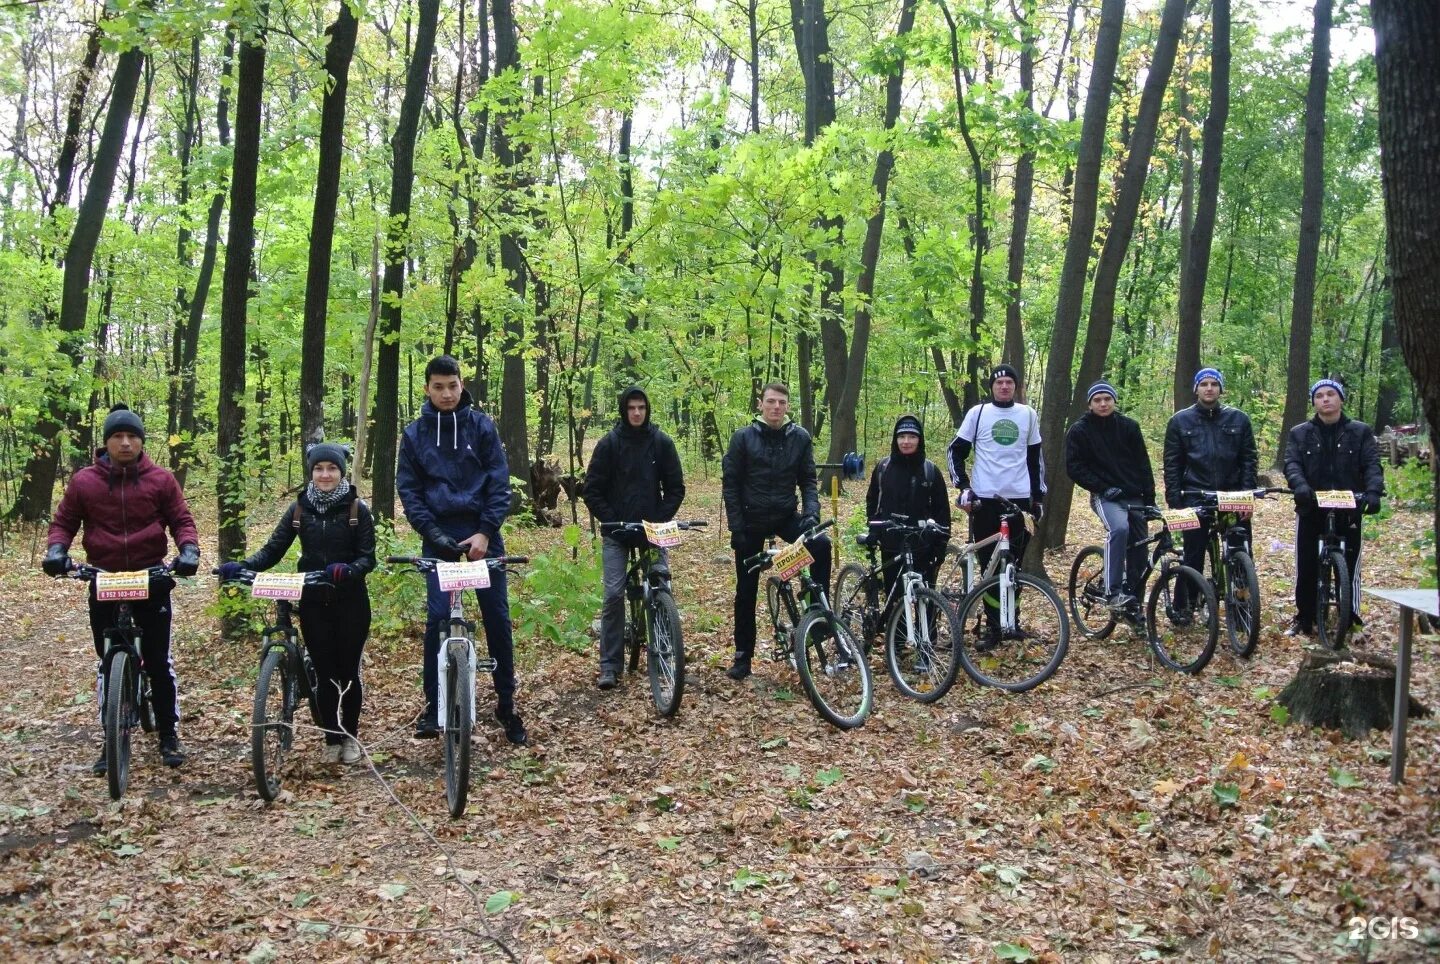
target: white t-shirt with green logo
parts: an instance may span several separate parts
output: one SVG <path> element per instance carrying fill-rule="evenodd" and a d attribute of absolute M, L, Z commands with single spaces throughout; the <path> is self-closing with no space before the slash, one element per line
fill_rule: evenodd
<path fill-rule="evenodd" d="M 957 435 L 971 444 L 973 455 L 973 470 L 970 474 L 972 490 L 980 497 L 1028 498 L 1031 494 L 1027 457 L 1028 447 L 1041 441 L 1037 413 L 1030 407 L 1020 403 L 1001 408 L 988 401 L 966 411 Z"/>

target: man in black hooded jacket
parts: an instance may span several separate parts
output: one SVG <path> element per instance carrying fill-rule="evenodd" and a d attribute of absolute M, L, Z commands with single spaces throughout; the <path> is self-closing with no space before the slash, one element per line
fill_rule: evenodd
<path fill-rule="evenodd" d="M 923 425 L 916 416 L 908 414 L 898 418 L 893 432 L 891 454 L 877 463 L 872 473 L 866 498 L 867 519 L 872 522 L 885 522 L 899 515 L 906 524 L 914 525 L 923 520 L 932 520 L 947 528 L 951 525 L 951 512 L 946 483 L 938 468 L 925 457 Z M 924 574 L 928 584 L 933 585 L 944 555 L 946 536 L 927 532 L 913 549 L 916 568 Z M 881 561 L 888 563 L 904 550 L 902 537 L 881 531 L 880 537 Z M 899 566 L 884 567 L 885 597 L 887 602 L 899 573 Z"/>
<path fill-rule="evenodd" d="M 682 468 L 673 440 L 651 423 L 649 397 L 636 385 L 619 395 L 620 417 L 615 427 L 597 443 L 585 476 L 583 499 L 598 522 L 665 522 L 673 519 L 685 496 Z M 624 586 L 629 548 L 642 542 L 644 537 L 624 532 L 606 533 L 602 546 L 604 598 L 601 623 L 599 689 L 613 689 L 622 675 L 625 655 L 622 631 L 625 601 Z M 665 550 L 660 550 L 661 562 L 665 562 Z"/>

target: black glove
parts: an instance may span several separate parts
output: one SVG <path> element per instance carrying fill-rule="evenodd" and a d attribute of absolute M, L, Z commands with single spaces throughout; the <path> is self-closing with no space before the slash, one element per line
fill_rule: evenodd
<path fill-rule="evenodd" d="M 1112 486 L 1101 493 L 1102 500 L 1112 502 L 1120 501 L 1124 496 L 1124 492 L 1121 488 Z"/>
<path fill-rule="evenodd" d="M 1031 512 L 1032 516 L 1037 522 L 1043 518 L 1044 514 L 1044 493 L 1032 493 L 1030 500 Z"/>
<path fill-rule="evenodd" d="M 200 558 L 200 550 L 198 544 L 188 543 L 181 546 L 178 555 L 171 565 L 171 569 L 174 574 L 181 577 L 190 577 L 195 575 L 198 570 Z"/>
<path fill-rule="evenodd" d="M 48 546 L 46 554 L 42 562 L 42 569 L 45 574 L 54 577 L 59 577 L 64 575 L 68 569 L 70 564 L 67 547 L 63 544 L 56 543 Z"/>
<path fill-rule="evenodd" d="M 1167 490 L 1166 497 L 1166 501 L 1168 509 L 1179 509 L 1184 507 L 1182 500 L 1176 496 L 1172 496 Z"/>
<path fill-rule="evenodd" d="M 436 547 L 437 555 L 442 558 L 446 558 L 452 561 L 458 561 L 467 555 L 466 550 L 454 539 L 444 534 L 435 539 L 431 540 Z"/>
<path fill-rule="evenodd" d="M 333 563 L 326 567 L 325 571 L 328 577 L 334 584 L 338 585 L 353 577 L 354 571 L 351 565 L 344 563 Z"/>
<path fill-rule="evenodd" d="M 745 544 L 750 541 L 744 532 L 739 530 L 732 530 L 730 536 L 730 543 L 732 550 L 740 551 Z"/>
<path fill-rule="evenodd" d="M 820 523 L 818 517 L 807 514 L 801 516 L 798 523 L 802 531 L 809 531 Z"/>
<path fill-rule="evenodd" d="M 221 582 L 231 582 L 237 580 L 242 572 L 246 567 L 242 561 L 228 561 L 223 563 L 216 569 Z"/>
<path fill-rule="evenodd" d="M 1293 489 L 1293 495 L 1297 510 L 1302 514 L 1308 514 L 1317 508 L 1317 500 L 1313 489 L 1308 486 L 1300 486 Z"/>
<path fill-rule="evenodd" d="M 1381 507 L 1381 499 L 1379 494 L 1372 492 L 1365 492 L 1358 501 L 1358 505 L 1362 510 L 1364 514 L 1371 515 L 1378 513 Z"/>

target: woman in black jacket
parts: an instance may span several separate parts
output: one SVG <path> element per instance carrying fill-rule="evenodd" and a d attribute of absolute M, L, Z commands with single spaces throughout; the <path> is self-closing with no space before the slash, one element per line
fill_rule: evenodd
<path fill-rule="evenodd" d="M 914 525 L 929 518 L 948 528 L 951 522 L 951 511 L 946 482 L 937 467 L 925 457 L 923 426 L 916 416 L 906 414 L 897 419 L 893 432 L 891 453 L 877 464 L 872 473 L 866 498 L 867 519 L 872 522 L 890 521 L 894 516 L 902 516 L 905 524 Z M 928 532 L 915 547 L 915 565 L 924 574 L 928 585 L 933 586 L 942 560 L 947 538 Z M 903 551 L 903 537 L 881 531 L 880 542 L 882 560 L 887 563 Z M 888 566 L 884 571 L 885 595 L 888 601 L 899 571 L 899 566 Z"/>
<path fill-rule="evenodd" d="M 309 449 L 305 458 L 311 480 L 297 500 L 284 512 L 267 544 L 241 562 L 226 562 L 219 568 L 222 580 L 234 578 L 242 568 L 264 572 L 280 562 L 297 536 L 302 544 L 296 571 L 324 571 L 335 586 L 306 586 L 299 608 L 300 626 L 319 681 L 315 696 L 317 713 L 326 737 L 325 761 L 355 764 L 364 757 L 356 741 L 363 698 L 360 665 L 372 615 L 364 577 L 376 566 L 374 521 L 371 511 L 345 477 L 346 451 L 334 443 L 318 443 Z"/>

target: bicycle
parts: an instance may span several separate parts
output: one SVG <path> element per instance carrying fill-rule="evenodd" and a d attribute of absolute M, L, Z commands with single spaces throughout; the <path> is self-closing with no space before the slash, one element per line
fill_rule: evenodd
<path fill-rule="evenodd" d="M 948 546 L 938 582 L 942 598 L 954 605 L 958 629 L 958 664 L 977 685 L 993 687 L 1016 693 L 1029 691 L 1052 677 L 1068 652 L 1069 627 L 1063 602 L 1049 581 L 1022 571 L 1011 546 L 1011 519 L 1019 520 L 1025 511 L 1005 497 L 996 497 L 1003 509 L 998 532 L 960 547 Z M 979 551 L 988 546 L 996 546 L 987 565 L 980 572 Z"/>
<path fill-rule="evenodd" d="M 510 555 L 456 562 L 429 557 L 387 556 L 387 564 L 412 566 L 411 572 L 423 573 L 436 572 L 441 590 L 449 593 L 450 609 L 447 636 L 442 642 L 437 662 L 439 704 L 437 721 L 442 734 L 447 804 L 451 818 L 463 815 L 468 795 L 470 772 L 471 737 L 475 720 L 475 678 L 477 672 L 494 673 L 497 664 L 494 658 L 477 656 L 474 636 L 476 625 L 464 617 L 463 590 L 486 588 L 490 585 L 489 570 L 529 562 L 527 557 Z"/>
<path fill-rule="evenodd" d="M 252 598 L 275 600 L 274 622 L 262 630 L 259 652 L 259 666 L 251 720 L 251 764 L 257 792 L 267 802 L 275 800 L 282 787 L 282 768 L 293 746 L 295 730 L 294 715 L 300 700 L 307 703 L 312 721 L 318 729 L 321 725 L 316 704 L 318 676 L 308 651 L 302 643 L 293 618 L 293 603 L 300 599 L 305 586 L 333 585 L 323 571 L 296 573 L 266 573 L 243 569 L 226 583 L 250 586 Z"/>
<path fill-rule="evenodd" d="M 1287 488 L 1264 487 L 1230 492 L 1206 490 L 1182 490 L 1182 495 L 1200 497 L 1202 504 L 1191 509 L 1170 510 L 1170 530 L 1182 531 L 1208 525 L 1210 534 L 1205 554 L 1209 562 L 1209 579 L 1218 601 L 1223 601 L 1228 644 L 1236 657 L 1247 658 L 1252 655 L 1259 641 L 1261 599 L 1257 573 L 1250 549 L 1249 532 L 1242 523 L 1238 510 L 1247 506 L 1253 510 L 1253 500 L 1267 495 L 1290 492 Z M 1187 512 L 1195 514 L 1193 524 Z"/>
<path fill-rule="evenodd" d="M 929 519 L 910 525 L 908 517 L 896 514 L 889 520 L 870 521 L 872 532 L 862 535 L 857 542 L 868 551 L 869 567 L 853 562 L 843 567 L 836 582 L 840 621 L 866 649 L 884 621 L 886 666 L 892 680 L 902 695 L 929 704 L 944 696 L 958 671 L 955 662 L 956 618 L 952 608 L 938 592 L 929 586 L 915 562 L 915 548 L 927 533 L 949 536 L 949 529 Z M 902 551 L 885 564 L 877 560 L 880 536 L 895 533 L 903 537 Z M 884 600 L 884 574 L 886 569 L 899 569 L 893 586 Z"/>
<path fill-rule="evenodd" d="M 748 569 L 763 570 L 778 566 L 778 573 L 766 578 L 766 596 L 769 618 L 774 634 L 773 660 L 789 660 L 798 672 L 805 693 L 823 719 L 844 731 L 863 725 L 873 706 L 873 681 L 862 647 L 831 609 L 824 588 L 812 579 L 807 565 L 813 560 L 804 544 L 835 524 L 829 519 L 801 534 L 794 543 L 783 549 L 768 548 L 742 561 Z M 791 583 L 798 575 L 801 587 L 798 597 Z M 800 599 L 805 600 L 805 609 L 800 609 Z"/>
<path fill-rule="evenodd" d="M 1197 675 L 1211 660 L 1218 640 L 1219 624 L 1215 594 L 1210 582 L 1194 569 L 1183 565 L 1165 514 L 1152 506 L 1143 510 L 1146 522 L 1161 521 L 1160 531 L 1131 545 L 1154 545 L 1142 574 L 1134 582 L 1137 598 L 1145 597 L 1145 588 L 1158 567 L 1158 577 L 1149 592 L 1146 608 L 1140 612 L 1137 604 L 1119 613 L 1110 607 L 1105 588 L 1105 562 L 1102 548 L 1092 544 L 1081 549 L 1071 566 L 1068 591 L 1071 616 L 1082 633 L 1090 639 L 1107 639 L 1120 617 L 1143 633 L 1155 657 L 1169 669 Z"/>
<path fill-rule="evenodd" d="M 120 800 L 127 789 L 131 756 L 131 736 L 137 723 L 147 734 L 155 731 L 156 723 L 148 675 L 144 671 L 141 628 L 135 623 L 131 603 L 146 600 L 157 586 L 173 589 L 174 581 L 169 566 L 161 565 L 133 572 L 111 572 L 83 563 L 72 562 L 63 577 L 94 583 L 96 600 L 118 602 L 115 625 L 104 630 L 99 672 L 102 681 L 101 714 L 109 794 L 112 800 Z"/>
<path fill-rule="evenodd" d="M 1331 651 L 1344 648 L 1352 623 L 1354 608 L 1352 576 L 1345 556 L 1346 542 L 1337 525 L 1337 511 L 1355 511 L 1357 497 L 1365 494 L 1346 490 L 1315 492 L 1317 508 L 1325 511 L 1325 527 L 1318 545 L 1318 575 L 1315 628 L 1320 644 Z"/>
<path fill-rule="evenodd" d="M 706 527 L 705 520 L 659 524 L 644 522 L 613 522 L 600 524 L 601 532 L 644 532 L 649 544 L 628 546 L 625 583 L 627 603 L 622 631 L 629 672 L 636 673 L 643 643 L 652 702 L 661 717 L 673 717 L 680 707 L 685 684 L 685 657 L 679 613 L 673 596 L 669 566 L 661 561 L 657 549 L 679 544 L 678 532 Z"/>

